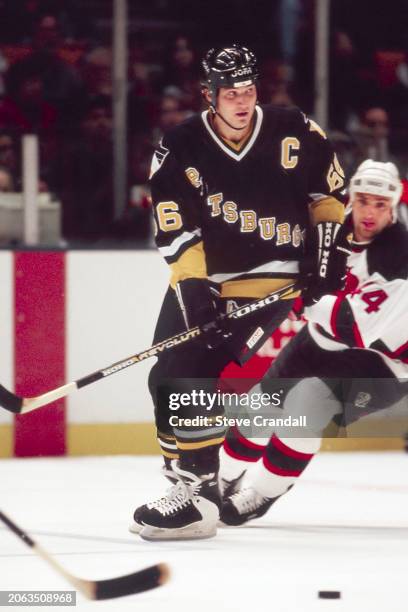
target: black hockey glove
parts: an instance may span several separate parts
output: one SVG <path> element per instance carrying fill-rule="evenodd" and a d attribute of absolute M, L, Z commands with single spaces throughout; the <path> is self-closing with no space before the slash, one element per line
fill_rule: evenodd
<path fill-rule="evenodd" d="M 215 299 L 211 292 L 208 279 L 190 278 L 178 282 L 176 286 L 176 293 L 183 315 L 188 330 L 198 325 L 203 333 L 200 337 L 207 348 L 214 349 L 221 345 L 231 334 L 227 331 L 218 311 Z"/>
<path fill-rule="evenodd" d="M 304 305 L 309 306 L 317 302 L 323 295 L 332 293 L 343 288 L 345 283 L 347 258 L 352 251 L 348 242 L 342 225 L 334 222 L 320 222 L 313 228 L 312 247 L 308 250 L 309 254 L 300 265 L 301 280 L 304 287 L 302 295 Z"/>

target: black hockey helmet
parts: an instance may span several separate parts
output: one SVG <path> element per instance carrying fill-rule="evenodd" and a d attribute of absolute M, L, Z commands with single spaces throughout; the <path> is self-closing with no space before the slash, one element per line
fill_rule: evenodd
<path fill-rule="evenodd" d="M 243 46 L 234 44 L 231 46 L 218 49 L 213 48 L 208 51 L 202 62 L 205 75 L 205 79 L 203 83 L 203 88 L 209 90 L 212 101 L 211 106 L 215 106 L 217 91 L 220 87 L 235 88 L 254 84 L 259 77 L 256 58 L 253 52 Z"/>

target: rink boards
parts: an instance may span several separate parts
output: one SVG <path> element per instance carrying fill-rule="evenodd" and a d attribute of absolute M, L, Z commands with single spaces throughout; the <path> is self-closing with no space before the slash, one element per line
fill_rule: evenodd
<path fill-rule="evenodd" d="M 2 291 L 0 306 L 0 383 L 24 397 L 36 395 L 87 375 L 151 346 L 154 327 L 168 280 L 168 268 L 155 250 L 124 251 L 18 252 L 0 251 L 0 280 Z M 152 419 L 152 405 L 147 386 L 147 377 L 153 360 L 148 360 L 76 392 L 50 406 L 19 418 L 0 409 L 0 457 L 14 456 L 104 454 L 148 454 L 157 452 Z M 266 368 L 282 342 L 286 341 L 299 324 L 286 322 L 274 342 L 270 342 L 263 348 L 250 369 L 250 376 L 255 376 Z M 402 441 L 394 439 L 371 439 L 364 441 L 363 448 L 401 448 Z M 358 440 L 350 440 L 346 448 L 356 449 L 362 445 Z M 330 441 L 330 448 L 344 448 L 343 441 Z"/>

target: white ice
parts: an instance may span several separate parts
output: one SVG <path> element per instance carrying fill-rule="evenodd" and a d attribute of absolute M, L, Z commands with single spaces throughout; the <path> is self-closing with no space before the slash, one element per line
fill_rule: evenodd
<path fill-rule="evenodd" d="M 250 612 L 254 609 L 275 612 L 405 612 L 408 608 L 408 454 L 400 452 L 377 453 L 322 453 L 316 457 L 292 491 L 273 506 L 266 516 L 240 528 L 219 529 L 217 537 L 199 541 L 148 543 L 126 531 L 133 509 L 163 492 L 166 482 L 159 473 L 160 459 L 156 457 L 109 457 L 42 459 L 13 459 L 0 461 L 1 508 L 72 573 L 88 579 L 100 579 L 133 572 L 155 562 L 164 561 L 171 565 L 172 579 L 167 585 L 152 591 L 119 599 L 99 602 L 88 601 L 78 594 L 76 608 L 115 611 L 134 610 L 141 612 L 212 612 L 216 610 Z M 70 586 L 5 527 L 0 526 L 0 590 L 70 590 Z M 339 590 L 341 600 L 322 600 L 317 597 L 318 590 Z M 75 608 L 43 608 L 37 610 L 71 610 Z M 28 611 L 27 606 L 9 609 Z"/>

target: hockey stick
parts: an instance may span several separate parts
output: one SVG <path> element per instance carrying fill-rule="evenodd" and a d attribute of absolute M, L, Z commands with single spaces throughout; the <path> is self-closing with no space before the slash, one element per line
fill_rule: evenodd
<path fill-rule="evenodd" d="M 0 384 L 0 406 L 9 411 L 18 414 L 27 413 L 68 395 L 74 390 L 79 389 L 131 366 L 189 341 L 204 333 L 198 326 L 185 331 L 154 345 L 148 349 L 77 380 L 35 397 L 22 397 L 15 395 Z M 225 318 L 239 319 L 251 313 L 265 308 L 278 301 L 297 288 L 297 283 L 292 283 L 276 291 L 261 299 L 247 304 L 227 314 Z"/>
<path fill-rule="evenodd" d="M 0 510 L 0 520 L 24 542 L 27 546 L 31 548 L 46 562 L 52 567 L 76 589 L 89 599 L 96 600 L 109 599 L 138 593 L 153 589 L 162 585 L 168 581 L 170 574 L 168 566 L 162 563 L 154 565 L 131 574 L 109 579 L 96 581 L 79 578 L 71 574 L 63 567 L 47 552 Z"/>

